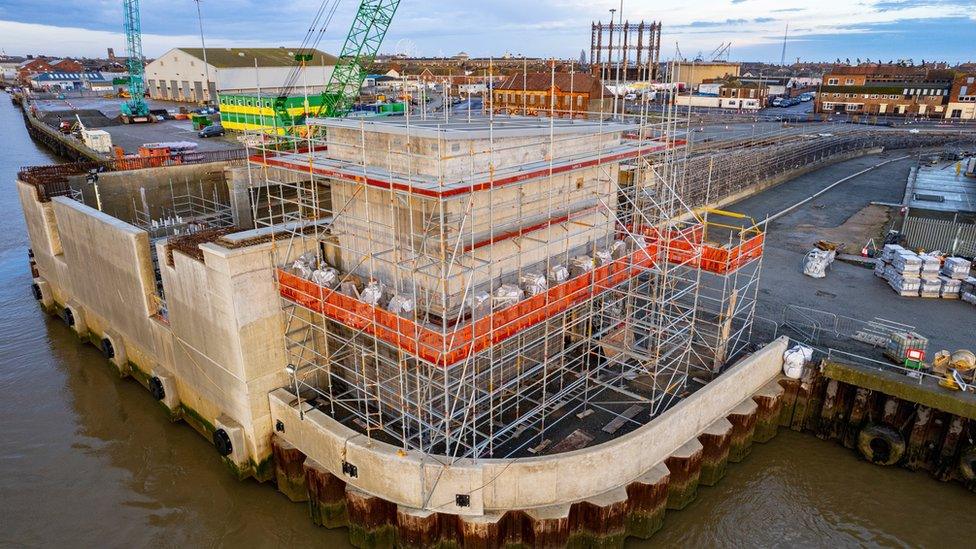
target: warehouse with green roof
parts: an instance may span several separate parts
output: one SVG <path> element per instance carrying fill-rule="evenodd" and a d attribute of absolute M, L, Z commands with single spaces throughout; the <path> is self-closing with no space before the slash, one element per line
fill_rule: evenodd
<path fill-rule="evenodd" d="M 298 63 L 295 59 L 296 49 L 281 47 L 253 48 L 210 48 L 189 47 L 171 49 L 146 66 L 146 85 L 151 98 L 200 104 L 216 102 L 218 94 L 252 93 L 273 96 L 279 93 Z M 321 92 L 328 81 L 336 63 L 336 57 L 317 50 L 303 68 L 303 74 L 297 80 L 303 91 L 307 85 L 309 94 Z"/>

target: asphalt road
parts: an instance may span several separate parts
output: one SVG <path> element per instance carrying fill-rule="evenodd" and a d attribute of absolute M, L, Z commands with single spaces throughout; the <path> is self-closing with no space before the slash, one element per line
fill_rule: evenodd
<path fill-rule="evenodd" d="M 870 320 L 876 317 L 914 326 L 917 331 L 930 339 L 929 352 L 973 347 L 971 324 L 976 315 L 976 307 L 961 301 L 899 296 L 881 279 L 874 276 L 871 269 L 837 261 L 830 266 L 826 278 L 816 279 L 802 275 L 802 261 L 807 250 L 798 246 L 792 234 L 793 229 L 802 227 L 807 231 L 840 226 L 872 201 L 898 202 L 902 197 L 912 161 L 907 159 L 890 163 L 847 181 L 771 223 L 768 228 L 756 314 L 781 324 L 785 307 L 792 304 L 863 320 Z M 804 199 L 840 179 L 865 168 L 909 153 L 897 151 L 884 155 L 871 155 L 836 164 L 804 175 L 729 206 L 725 209 L 744 213 L 760 220 Z M 881 360 L 879 351 L 873 358 Z M 757 326 L 769 324 L 761 321 Z"/>

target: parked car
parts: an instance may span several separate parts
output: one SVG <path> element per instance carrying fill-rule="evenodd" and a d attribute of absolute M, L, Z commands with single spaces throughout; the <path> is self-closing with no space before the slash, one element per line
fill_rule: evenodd
<path fill-rule="evenodd" d="M 634 93 L 629 93 L 624 96 L 624 100 L 630 101 L 634 101 L 637 99 L 637 95 Z"/>
<path fill-rule="evenodd" d="M 812 95 L 808 93 L 804 93 L 799 96 L 800 101 L 803 102 L 808 102 L 813 100 L 813 96 Z"/>
<path fill-rule="evenodd" d="M 225 135 L 225 131 L 221 124 L 215 124 L 202 128 L 198 133 L 198 137 L 205 138 L 217 136 L 221 136 Z"/>

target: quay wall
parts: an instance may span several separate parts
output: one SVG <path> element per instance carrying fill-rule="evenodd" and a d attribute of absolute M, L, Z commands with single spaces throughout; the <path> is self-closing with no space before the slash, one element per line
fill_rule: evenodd
<path fill-rule="evenodd" d="M 666 514 L 687 507 L 697 496 L 698 486 L 718 483 L 729 465 L 747 458 L 753 442 L 766 442 L 775 435 L 784 388 L 777 383 L 788 338 L 782 337 L 735 364 L 732 368 L 664 414 L 620 439 L 567 453 L 521 459 L 493 459 L 450 463 L 449 458 L 401 452 L 379 441 L 370 442 L 338 425 L 284 388 L 270 394 L 277 429 L 273 437 L 275 477 L 279 490 L 293 501 L 307 501 L 314 523 L 328 527 L 347 527 L 354 547 L 415 547 L 430 546 L 501 547 L 516 545 L 530 547 L 590 546 L 621 547 L 627 537 L 648 538 L 663 526 Z M 455 506 L 458 495 L 470 497 L 471 507 Z"/>
<path fill-rule="evenodd" d="M 971 490 L 976 490 L 976 430 L 976 395 L 970 392 L 952 391 L 943 387 L 932 377 L 910 378 L 903 373 L 852 363 L 826 360 L 820 363 L 808 365 L 801 380 L 781 380 L 784 392 L 779 425 L 797 431 L 808 432 L 824 440 L 833 441 L 858 453 L 863 459 L 880 465 L 901 467 L 914 471 L 926 471 L 936 480 L 959 482 Z"/>

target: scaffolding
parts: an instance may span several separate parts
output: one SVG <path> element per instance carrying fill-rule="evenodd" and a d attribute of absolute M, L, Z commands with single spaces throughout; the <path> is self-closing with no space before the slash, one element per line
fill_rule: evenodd
<path fill-rule="evenodd" d="M 139 188 L 139 201 L 132 197 L 133 225 L 149 233 L 150 253 L 153 266 L 159 312 L 163 319 L 167 317 L 166 301 L 156 243 L 162 240 L 193 235 L 203 231 L 234 228 L 234 218 L 232 209 L 220 195 L 215 187 L 211 189 L 210 195 L 206 194 L 202 179 L 193 184 L 186 177 L 181 184 L 170 178 L 167 187 L 161 191 L 165 200 L 160 201 L 158 193 L 151 201 L 147 196 L 146 187 Z"/>
<path fill-rule="evenodd" d="M 265 181 L 252 195 L 259 224 L 277 227 L 274 258 L 285 323 L 285 348 L 299 397 L 354 430 L 404 448 L 458 459 L 518 456 L 565 451 L 610 439 L 648 422 L 701 385 L 690 382 L 702 338 L 697 327 L 701 282 L 708 271 L 734 281 L 719 289 L 718 304 L 734 301 L 733 318 L 751 317 L 750 300 L 727 296 L 744 289 L 734 278 L 749 262 L 730 259 L 730 249 L 706 240 L 705 221 L 682 196 L 682 171 L 673 169 L 688 153 L 674 112 L 619 116 L 609 119 L 597 112 L 586 120 L 505 116 L 450 117 L 449 109 L 441 115 L 364 119 L 310 119 L 304 137 L 251 148 L 250 177 Z M 717 330 L 711 348 L 726 345 L 721 337 L 748 335 L 737 323 L 735 329 Z M 742 347 L 737 339 L 723 354 L 732 357 Z"/>

